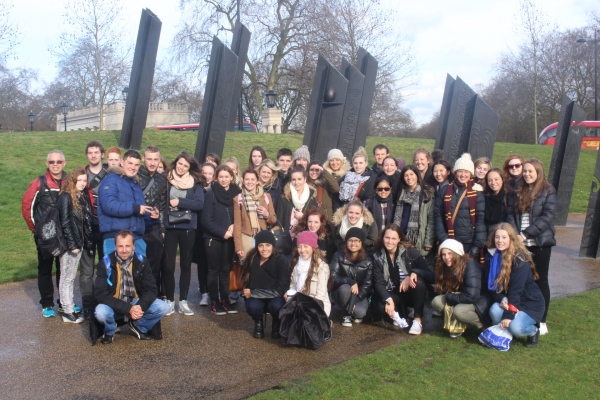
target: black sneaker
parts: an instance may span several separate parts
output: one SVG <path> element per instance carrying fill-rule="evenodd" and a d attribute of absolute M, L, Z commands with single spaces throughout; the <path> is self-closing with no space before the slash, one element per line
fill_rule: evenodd
<path fill-rule="evenodd" d="M 222 307 L 220 302 L 216 300 L 213 300 L 211 303 L 211 311 L 216 315 L 226 315 L 227 313 Z"/>
<path fill-rule="evenodd" d="M 113 341 L 113 336 L 115 335 L 110 335 L 104 334 L 101 339 L 101 343 L 104 345 L 107 345 L 112 343 Z"/>
<path fill-rule="evenodd" d="M 229 300 L 228 299 L 225 299 L 221 300 L 221 306 L 224 311 L 229 314 L 237 314 L 238 312 L 235 308 L 235 306 L 231 304 Z"/>
<path fill-rule="evenodd" d="M 135 323 L 134 321 L 130 320 L 128 324 L 129 327 L 132 332 L 141 340 L 150 340 L 151 336 L 146 333 L 141 332 L 139 328 Z"/>
<path fill-rule="evenodd" d="M 75 323 L 77 324 L 83 322 L 84 320 L 82 316 L 72 313 L 63 313 L 62 316 L 63 322 L 71 323 Z"/>

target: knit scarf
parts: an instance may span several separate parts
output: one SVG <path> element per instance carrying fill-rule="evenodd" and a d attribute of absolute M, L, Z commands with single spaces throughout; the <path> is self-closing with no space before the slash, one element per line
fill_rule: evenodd
<path fill-rule="evenodd" d="M 361 228 L 363 227 L 364 223 L 364 218 L 362 215 L 360 218 L 357 222 L 356 224 L 352 225 L 349 220 L 347 216 L 348 215 L 344 215 L 342 219 L 342 221 L 340 225 L 340 230 L 339 232 L 341 237 L 345 240 L 346 233 L 347 233 L 349 229 L 354 227 Z"/>
<path fill-rule="evenodd" d="M 244 197 L 247 212 L 250 220 L 252 231 L 256 234 L 260 229 L 259 220 L 257 212 L 257 208 L 259 205 L 260 198 L 264 195 L 263 188 L 258 184 L 253 192 L 248 191 L 245 187 L 241 190 Z"/>
<path fill-rule="evenodd" d="M 498 194 L 488 193 L 485 197 L 485 221 L 487 226 L 495 225 L 501 222 L 502 217 L 503 217 L 502 213 L 505 196 L 505 191 L 502 189 Z"/>
<path fill-rule="evenodd" d="M 471 221 L 473 229 L 475 229 L 476 219 L 476 211 L 477 191 L 473 189 L 474 182 L 471 178 L 465 185 L 455 180 L 448 185 L 446 191 L 444 198 L 444 204 L 445 218 L 448 235 L 448 237 L 453 239 L 455 238 L 454 225 L 452 217 L 454 211 L 452 208 L 452 198 L 454 194 L 454 187 L 466 187 L 467 192 L 466 197 L 468 203 Z M 455 207 L 459 207 L 462 205 L 457 203 Z"/>
<path fill-rule="evenodd" d="M 309 200 L 310 194 L 310 190 L 309 186 L 306 182 L 303 187 L 302 195 L 298 195 L 298 193 L 290 183 L 290 190 L 293 204 L 297 211 L 303 211 L 304 207 Z"/>
<path fill-rule="evenodd" d="M 354 198 L 359 186 L 370 178 L 370 176 L 363 176 L 355 172 L 349 171 L 345 176 L 344 181 L 340 184 L 340 188 L 339 197 L 341 201 L 349 201 Z"/>
<path fill-rule="evenodd" d="M 133 278 L 131 271 L 129 267 L 132 262 L 134 253 L 126 260 L 121 259 L 115 252 L 117 262 L 117 266 L 121 271 L 121 275 L 120 288 L 119 299 L 129 303 L 136 297 L 135 288 Z"/>
<path fill-rule="evenodd" d="M 370 208 L 374 218 L 380 231 L 389 223 L 393 222 L 394 215 L 393 213 L 392 194 L 385 199 L 376 194 L 371 201 Z"/>
<path fill-rule="evenodd" d="M 410 205 L 411 209 L 407 229 L 406 235 L 415 246 L 418 238 L 419 225 L 421 190 L 421 186 L 417 185 L 414 191 L 410 193 L 410 190 L 402 190 L 397 205 L 397 215 L 402 216 L 404 205 Z"/>
<path fill-rule="evenodd" d="M 192 175 L 187 171 L 183 176 L 179 176 L 175 171 L 170 171 L 168 175 L 168 180 L 171 185 L 178 189 L 182 190 L 191 189 L 194 185 L 195 181 Z"/>
<path fill-rule="evenodd" d="M 309 293 L 304 293 L 303 291 L 308 273 L 309 269 L 311 265 L 312 257 L 306 260 L 301 257 L 299 257 L 294 273 L 297 274 L 296 287 L 296 292 L 301 292 L 309 296 Z"/>
<path fill-rule="evenodd" d="M 212 182 L 212 189 L 216 200 L 220 203 L 226 206 L 233 206 L 233 200 L 241 191 L 239 187 L 235 185 L 231 184 L 227 190 L 221 185 L 217 182 Z"/>
<path fill-rule="evenodd" d="M 496 250 L 493 256 L 490 260 L 490 267 L 488 277 L 488 289 L 495 292 L 497 289 L 495 282 L 501 270 L 502 266 L 501 252 L 496 249 Z"/>

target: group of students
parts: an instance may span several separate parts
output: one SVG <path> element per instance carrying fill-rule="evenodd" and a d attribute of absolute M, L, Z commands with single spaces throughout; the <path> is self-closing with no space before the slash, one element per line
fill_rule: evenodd
<path fill-rule="evenodd" d="M 164 210 L 178 210 L 191 216 L 173 225 L 165 212 L 161 216 L 165 230 L 158 291 L 170 307 L 168 314 L 175 312 L 175 256 L 180 252 L 179 312 L 185 315 L 195 314 L 187 303 L 192 262 L 197 263 L 201 306 L 208 306 L 216 316 L 237 313 L 236 304 L 240 294 L 245 298 L 245 309 L 255 322 L 253 337 L 264 338 L 263 315 L 268 312 L 272 317 L 271 337 L 278 338 L 283 331 L 280 316 L 298 293 L 314 299 L 328 318 L 333 303 L 342 310 L 342 327 L 362 322 L 371 309 L 372 315 L 402 327 L 405 320 L 412 320 L 408 334 L 421 334 L 425 305 L 430 300 L 434 315 L 448 313 L 448 317 L 480 329 L 497 323 L 517 337 L 527 337 L 526 346 L 536 346 L 540 334 L 547 334 L 546 318 L 550 296 L 548 277 L 551 248 L 555 245 L 553 220 L 556 202 L 555 189 L 546 181 L 542 162 L 515 155 L 507 158 L 502 169 L 493 167 L 488 158 L 473 160 L 465 153 L 452 165 L 443 158 L 443 152 L 420 148 L 413 154 L 413 164 L 406 165 L 405 159 L 391 157 L 386 145 L 376 145 L 373 152 L 376 162 L 369 168 L 367 152 L 361 147 L 349 161 L 339 149 L 331 149 L 324 163 L 312 159 L 306 145 L 296 150 L 279 149 L 274 163 L 260 146 L 252 147 L 246 169 L 232 156 L 222 162 L 217 154 L 209 154 L 202 164 L 186 153 L 181 153 L 169 166 L 161 159 L 158 171 L 168 177 Z M 69 240 L 84 241 L 91 228 L 91 206 L 81 194 L 86 186 L 84 171 L 77 169 L 68 176 L 59 199 L 60 216 L 71 220 L 74 231 Z M 230 272 L 234 263 L 240 264 L 242 291 L 230 293 Z M 77 251 L 66 254 L 63 269 L 78 263 Z M 331 337 L 331 328 L 323 327 L 324 341 Z M 79 242 L 74 248 L 87 247 Z"/>

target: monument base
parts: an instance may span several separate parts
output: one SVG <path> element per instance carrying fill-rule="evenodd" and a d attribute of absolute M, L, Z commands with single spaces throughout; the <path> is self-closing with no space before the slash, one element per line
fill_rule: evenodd
<path fill-rule="evenodd" d="M 274 108 L 265 108 L 261 114 L 261 121 L 263 132 L 270 133 L 275 133 L 279 134 L 282 133 L 283 116 L 282 112 L 278 109 Z"/>

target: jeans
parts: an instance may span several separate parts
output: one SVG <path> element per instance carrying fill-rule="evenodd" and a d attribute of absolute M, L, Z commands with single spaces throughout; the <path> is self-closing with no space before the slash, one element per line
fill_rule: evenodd
<path fill-rule="evenodd" d="M 540 278 L 536 282 L 542 293 L 545 301 L 545 310 L 541 322 L 545 322 L 546 320 L 548 310 L 550 301 L 550 290 L 548 277 L 549 273 L 549 267 L 552 247 L 529 247 L 528 249 L 532 254 L 533 261 L 537 272 Z"/>
<path fill-rule="evenodd" d="M 165 234 L 164 246 L 165 268 L 162 272 L 163 286 L 163 291 L 169 301 L 174 301 L 175 281 L 175 266 L 177 251 L 178 246 L 180 250 L 180 276 L 179 285 L 180 293 L 179 297 L 180 301 L 187 300 L 191 277 L 191 264 L 196 230 L 174 229 L 168 229 Z"/>
<path fill-rule="evenodd" d="M 484 327 L 477 313 L 473 304 L 456 304 L 453 308 L 453 317 L 459 321 L 464 323 L 468 325 L 472 325 L 480 329 Z M 446 295 L 439 295 L 434 298 L 432 302 L 432 308 L 444 316 L 444 308 L 446 304 Z"/>
<path fill-rule="evenodd" d="M 234 247 L 232 239 L 222 241 L 213 239 L 205 238 L 204 242 L 208 263 L 208 269 L 207 284 L 210 298 L 214 301 L 221 299 L 227 299 L 229 295 L 229 276 L 234 254 Z"/>
<path fill-rule="evenodd" d="M 351 292 L 351 286 L 347 284 L 343 284 L 336 289 L 332 293 L 332 297 L 338 306 L 345 310 L 349 305 L 350 301 L 353 296 Z M 366 314 L 368 310 L 369 305 L 368 298 L 359 301 L 357 297 L 353 313 L 351 310 L 345 311 L 344 315 L 350 315 L 357 319 L 362 319 Z"/>
<path fill-rule="evenodd" d="M 156 299 L 147 309 L 139 320 L 135 321 L 137 326 L 141 332 L 146 333 L 152 329 L 156 323 L 162 319 L 170 310 L 170 306 L 162 300 Z M 104 324 L 104 333 L 107 335 L 114 335 L 117 327 L 116 320 L 124 318 L 121 314 L 117 313 L 111 308 L 104 304 L 97 304 L 95 311 L 95 316 L 98 322 Z M 134 306 L 137 303 L 139 299 L 135 299 L 130 303 Z"/>
<path fill-rule="evenodd" d="M 146 255 L 154 277 L 159 293 L 161 292 L 161 260 L 163 253 L 163 236 L 159 229 L 153 229 L 153 230 L 146 232 L 143 239 L 146 244 Z"/>
<path fill-rule="evenodd" d="M 285 305 L 286 301 L 281 297 L 277 298 L 265 299 L 249 298 L 245 300 L 245 305 L 247 313 L 251 316 L 254 321 L 261 321 L 264 313 L 269 312 L 271 315 L 274 321 L 279 320 L 279 312 L 281 308 Z"/>
<path fill-rule="evenodd" d="M 103 247 L 104 254 L 107 255 L 113 253 L 116 249 L 115 238 L 108 238 L 104 240 Z M 146 242 L 141 238 L 135 240 L 135 252 L 145 257 L 146 255 Z"/>
<path fill-rule="evenodd" d="M 53 264 L 56 263 L 56 286 L 59 287 L 60 279 L 60 262 L 59 257 L 53 257 L 46 259 L 43 258 L 39 249 L 37 249 L 38 261 L 38 287 L 40 294 L 40 303 L 43 308 L 54 306 L 54 289 L 52 279 L 52 272 Z"/>
<path fill-rule="evenodd" d="M 508 330 L 514 337 L 523 337 L 535 335 L 537 329 L 535 320 L 531 318 L 528 314 L 520 310 L 510 324 Z M 499 303 L 494 303 L 491 307 L 489 313 L 493 323 L 495 325 L 499 324 L 503 318 L 503 314 L 505 310 L 500 307 Z"/>
<path fill-rule="evenodd" d="M 74 312 L 74 301 L 73 297 L 74 283 L 80 258 L 82 257 L 82 249 L 79 249 L 79 252 L 75 255 L 69 250 L 63 254 L 60 258 L 62 269 L 61 273 L 62 275 L 59 286 L 59 292 L 61 301 L 61 305 L 65 313 L 70 314 Z"/>

